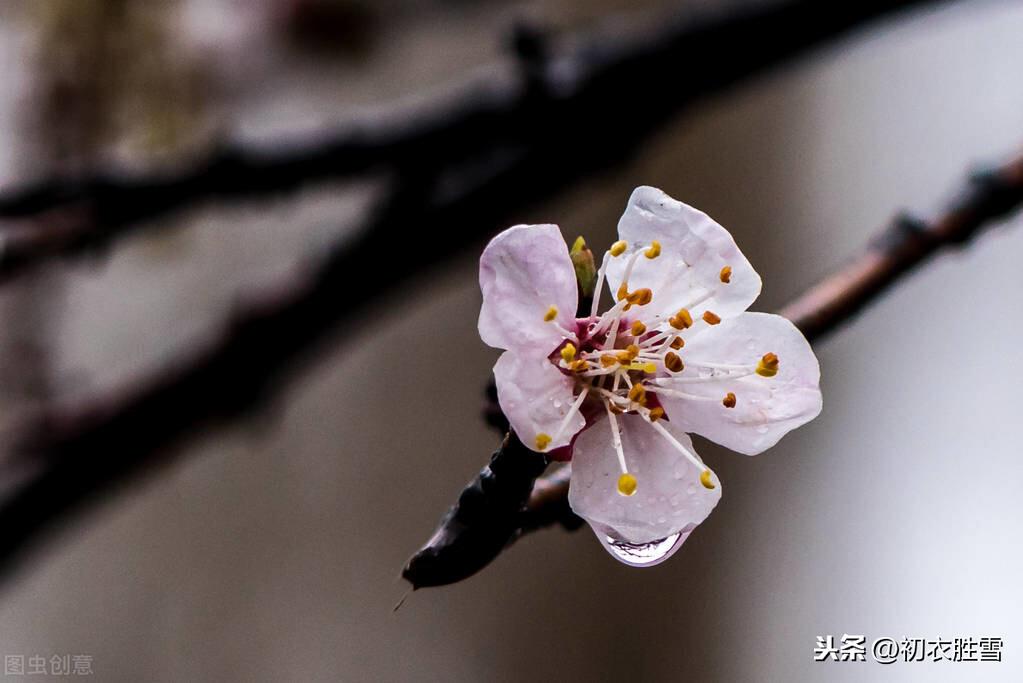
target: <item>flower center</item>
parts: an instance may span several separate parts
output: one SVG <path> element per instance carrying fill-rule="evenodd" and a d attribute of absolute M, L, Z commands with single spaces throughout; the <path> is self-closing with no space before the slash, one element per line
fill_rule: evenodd
<path fill-rule="evenodd" d="M 773 353 L 765 354 L 756 365 L 700 364 L 694 367 L 703 372 L 682 376 L 687 366 L 684 358 L 685 338 L 698 325 L 717 325 L 722 319 L 707 309 L 696 320 L 690 311 L 713 296 L 713 289 L 700 292 L 671 315 L 657 315 L 646 308 L 658 296 L 652 288 L 629 289 L 629 280 L 643 261 L 666 258 L 658 241 L 630 248 L 624 241 L 618 241 L 604 255 L 598 273 L 590 316 L 577 319 L 575 332 L 564 330 L 566 340 L 551 356 L 551 361 L 575 380 L 577 396 L 555 435 L 537 435 L 537 447 L 541 450 L 564 433 L 580 409 L 606 413 L 621 472 L 616 487 L 622 496 L 632 496 L 640 484 L 629 470 L 622 442 L 617 416 L 626 413 L 637 415 L 699 470 L 701 484 L 710 490 L 715 487 L 712 473 L 693 451 L 677 440 L 659 421 L 666 416 L 659 396 L 719 402 L 727 409 L 735 408 L 739 399 L 732 391 L 720 399 L 688 393 L 682 390 L 686 384 L 740 378 L 756 374 L 770 378 L 778 372 L 779 358 Z M 608 262 L 616 258 L 627 258 L 621 285 L 615 293 L 615 303 L 601 315 L 597 314 Z M 731 268 L 725 265 L 720 274 L 720 282 L 726 286 L 731 280 Z M 542 315 L 549 323 L 555 320 L 557 310 L 553 307 Z"/>

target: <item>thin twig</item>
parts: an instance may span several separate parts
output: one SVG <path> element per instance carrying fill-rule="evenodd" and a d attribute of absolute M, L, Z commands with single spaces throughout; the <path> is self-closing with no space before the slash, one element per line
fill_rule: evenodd
<path fill-rule="evenodd" d="M 823 3 L 815 0 L 738 5 L 727 13 L 659 17 L 639 25 L 604 29 L 554 42 L 535 31 L 521 30 L 516 34 L 517 62 L 491 69 L 460 91 L 408 109 L 259 147 L 226 143 L 197 164 L 180 170 L 143 173 L 109 170 L 82 177 L 51 178 L 0 194 L 0 217 L 17 220 L 0 234 L 0 280 L 54 256 L 101 248 L 129 232 L 159 225 L 150 220 L 210 198 L 260 197 L 292 190 L 307 183 L 382 172 L 392 174 L 402 185 L 424 184 L 429 194 L 471 178 L 484 185 L 511 173 L 532 179 L 527 188 L 545 194 L 579 176 L 601 170 L 621 160 L 666 119 L 686 105 L 741 78 L 756 73 L 886 13 L 928 2 L 924 0 L 860 0 L 854 3 Z"/>
<path fill-rule="evenodd" d="M 874 302 L 889 288 L 942 250 L 964 244 L 1003 217 L 1023 206 L 1023 153 L 1009 162 L 991 170 L 971 175 L 968 181 L 946 208 L 929 219 L 919 219 L 900 215 L 868 245 L 864 252 L 783 307 L 779 313 L 793 321 L 809 340 L 816 341 L 850 321 L 861 309 Z M 551 475 L 538 479 L 533 493 L 521 516 L 518 535 L 560 523 L 570 528 L 577 524 L 577 519 L 567 507 L 569 466 Z"/>

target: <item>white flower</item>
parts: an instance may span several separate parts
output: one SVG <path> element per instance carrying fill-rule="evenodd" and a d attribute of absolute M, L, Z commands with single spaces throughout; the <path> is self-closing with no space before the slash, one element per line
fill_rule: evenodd
<path fill-rule="evenodd" d="M 480 281 L 483 297 L 478 329 L 486 344 L 505 350 L 494 367 L 500 405 L 517 435 L 529 447 L 572 462 L 569 503 L 605 541 L 641 546 L 678 535 L 673 551 L 710 512 L 721 496 L 720 482 L 698 456 L 687 433 L 697 433 L 738 452 L 754 455 L 774 445 L 784 434 L 816 417 L 821 409 L 818 362 L 805 338 L 793 324 L 778 315 L 744 312 L 760 293 L 761 280 L 727 231 L 708 216 L 648 186 L 635 189 L 618 226 L 619 239 L 602 258 L 591 315 L 577 319 L 577 282 L 566 244 L 556 225 L 512 226 L 490 241 L 480 260 Z M 605 279 L 616 303 L 601 315 L 596 313 Z"/>

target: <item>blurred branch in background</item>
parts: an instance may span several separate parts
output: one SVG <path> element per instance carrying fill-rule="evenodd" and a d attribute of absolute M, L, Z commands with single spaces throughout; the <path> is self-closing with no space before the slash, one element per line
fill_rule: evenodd
<path fill-rule="evenodd" d="M 811 342 L 819 339 L 851 319 L 861 309 L 875 300 L 889 287 L 943 249 L 967 242 L 993 223 L 1023 205 L 1023 153 L 1002 166 L 973 175 L 944 210 L 927 220 L 901 214 L 869 244 L 863 253 L 781 309 L 780 314 L 792 320 Z M 571 530 L 581 526 L 568 504 L 570 464 L 537 481 L 526 506 L 478 512 L 482 505 L 468 487 L 425 546 L 412 557 L 402 573 L 414 588 L 451 584 L 474 574 L 492 561 L 502 549 L 527 532 L 559 524 Z M 493 459 L 500 462 L 505 450 L 514 449 L 517 460 L 528 463 L 522 452 L 535 456 L 510 435 Z M 499 499 L 487 502 L 491 508 L 516 504 L 515 499 Z M 468 504 L 475 508 L 470 514 L 460 514 L 460 508 Z M 467 518 L 477 520 L 478 528 L 465 524 Z"/>
<path fill-rule="evenodd" d="M 0 193 L 0 217 L 9 220 L 0 233 L 0 279 L 55 255 L 101 247 L 125 233 L 157 224 L 143 222 L 207 199 L 260 196 L 292 190 L 310 182 L 387 172 L 397 186 L 418 193 L 417 201 L 425 207 L 457 203 L 459 195 L 492 193 L 496 200 L 521 204 L 623 160 L 661 123 L 698 98 L 765 69 L 881 15 L 921 3 L 925 0 L 870 0 L 839 4 L 799 0 L 733 8 L 729 13 L 657 18 L 641 25 L 616 26 L 556 41 L 530 29 L 519 29 L 515 39 L 518 62 L 487 71 L 463 89 L 418 106 L 371 117 L 331 130 L 262 145 L 225 144 L 191 167 L 145 173 L 112 169 L 46 179 Z M 476 235 L 489 229 L 492 219 L 477 222 Z M 407 191 L 393 200 L 408 201 Z"/>
<path fill-rule="evenodd" d="M 179 361 L 128 385 L 72 404 L 51 404 L 23 425 L 17 447 L 22 477 L 7 486 L 0 507 L 0 564 L 10 569 L 30 541 L 53 522 L 128 476 L 176 454 L 177 447 L 209 425 L 250 414 L 292 377 L 330 333 L 364 313 L 376 297 L 394 290 L 464 245 L 493 231 L 528 203 L 551 195 L 619 162 L 683 106 L 888 11 L 915 4 L 910 1 L 877 0 L 838 6 L 806 0 L 708 19 L 660 21 L 641 31 L 591 34 L 575 48 L 555 55 L 540 35 L 521 30 L 517 39 L 520 71 L 473 88 L 396 128 L 368 123 L 365 131 L 280 145 L 275 153 L 221 152 L 208 163 L 175 176 L 138 178 L 106 174 L 89 179 L 48 183 L 0 202 L 8 215 L 33 216 L 32 224 L 6 236 L 0 271 L 8 273 L 53 255 L 96 245 L 129 231 L 135 221 L 185 206 L 197 199 L 281 191 L 310 180 L 359 172 L 390 171 L 390 193 L 354 236 L 345 235 L 322 259 L 245 299 L 219 336 L 204 347 L 189 349 Z M 364 265 L 368 257 L 386 265 L 388 274 L 366 289 Z M 520 530 L 546 525 L 543 506 L 517 522 Z M 995 214 L 989 206 L 987 214 L 975 216 L 978 224 Z M 880 291 L 882 286 L 863 293 L 864 302 Z"/>

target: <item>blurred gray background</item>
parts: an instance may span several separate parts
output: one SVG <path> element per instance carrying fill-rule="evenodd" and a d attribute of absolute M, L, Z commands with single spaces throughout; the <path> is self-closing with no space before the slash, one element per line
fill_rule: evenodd
<path fill-rule="evenodd" d="M 0 589 L 0 654 L 89 653 L 97 681 L 494 681 L 543 680 L 842 681 L 1009 681 L 1023 678 L 1023 551 L 1019 406 L 1023 223 L 1018 217 L 912 277 L 847 327 L 818 345 L 825 399 L 823 415 L 756 459 L 697 443 L 724 483 L 722 503 L 671 561 L 646 571 L 627 568 L 605 554 L 590 531 L 547 531 L 524 539 L 473 579 L 447 589 L 417 591 L 396 614 L 392 608 L 406 590 L 398 570 L 498 442 L 479 417 L 482 389 L 496 356 L 476 335 L 478 244 L 381 304 L 358 325 L 343 330 L 270 412 L 197 440 L 188 453 L 61 526 Z M 1003 1 L 938 4 L 882 22 L 704 102 L 656 136 L 630 164 L 517 217 L 518 222 L 555 222 L 594 245 L 607 245 L 632 187 L 649 183 L 705 210 L 730 229 L 766 283 L 757 310 L 773 310 L 853 254 L 897 209 L 933 209 L 976 161 L 997 160 L 1023 142 L 1023 4 Z M 219 0 L 103 4 L 43 1 L 0 5 L 0 181 L 4 186 L 49 170 L 101 163 L 177 163 L 225 132 L 255 141 L 318 126 L 447 87 L 502 56 L 501 37 L 517 16 L 566 30 L 664 2 L 383 2 L 351 6 L 356 29 L 338 43 L 315 47 L 281 27 L 280 3 Z M 240 292 L 288 272 L 300 258 L 356 223 L 378 188 L 367 184 L 324 184 L 264 201 L 200 205 L 98 258 L 57 263 L 0 289 L 0 429 L 35 402 L 81 396 L 128 381 L 216 331 Z M 903 638 L 1003 637 L 1003 663 L 813 663 L 815 636 L 846 633 Z"/>

